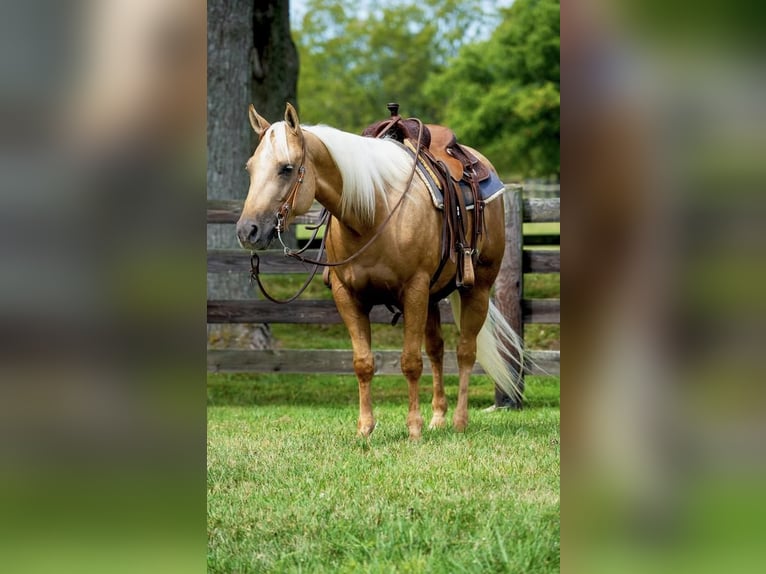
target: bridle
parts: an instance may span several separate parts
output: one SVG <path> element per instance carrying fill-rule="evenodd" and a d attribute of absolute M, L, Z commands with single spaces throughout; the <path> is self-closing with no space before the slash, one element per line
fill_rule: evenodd
<path fill-rule="evenodd" d="M 282 239 L 282 234 L 287 228 L 287 219 L 293 208 L 296 196 L 304 180 L 306 151 L 305 144 L 305 136 L 303 136 L 302 145 L 302 162 L 298 169 L 298 176 L 290 191 L 285 198 L 277 214 L 277 232 L 278 238 L 283 247 L 285 256 L 294 258 L 304 263 L 312 264 L 314 268 L 305 282 L 295 294 L 284 300 L 277 299 L 268 293 L 261 281 L 259 267 L 259 257 L 255 251 L 251 251 L 251 261 L 250 282 L 255 281 L 263 295 L 269 300 L 275 303 L 284 304 L 294 301 L 306 290 L 316 274 L 319 267 L 336 267 L 347 264 L 359 257 L 363 253 L 378 239 L 401 205 L 412 185 L 418 162 L 418 156 L 416 152 L 405 189 L 397 202 L 371 238 L 357 251 L 341 261 L 335 262 L 321 261 L 329 229 L 330 213 L 324 208 L 317 223 L 308 228 L 313 230 L 313 236 L 302 249 L 294 250 L 287 246 Z M 325 228 L 316 260 L 301 256 L 315 239 L 322 224 Z M 417 118 L 409 118 L 417 122 L 419 129 L 416 150 L 420 151 L 424 129 L 422 122 Z"/>
<path fill-rule="evenodd" d="M 297 171 L 297 178 L 292 187 L 284 199 L 282 204 L 278 211 L 276 216 L 277 222 L 277 231 L 280 236 L 280 242 L 284 244 L 281 239 L 281 232 L 285 231 L 287 226 L 286 223 L 290 213 L 293 209 L 297 194 L 304 180 L 305 174 L 305 161 L 306 157 L 305 136 L 301 139 L 302 148 L 301 153 L 301 163 Z"/>
<path fill-rule="evenodd" d="M 294 251 L 285 244 L 281 234 L 287 229 L 287 222 L 290 214 L 293 209 L 298 192 L 305 179 L 305 163 L 306 153 L 305 136 L 302 140 L 302 159 L 297 171 L 297 177 L 277 212 L 276 217 L 277 222 L 276 229 L 278 238 L 284 249 L 285 256 L 290 256 L 296 253 L 301 254 L 308 248 L 315 238 L 322 224 L 326 210 L 323 211 L 322 216 L 317 224 L 309 228 L 314 230 L 312 238 L 302 250 Z M 251 260 L 250 282 L 255 281 L 263 295 L 269 300 L 275 303 L 284 304 L 292 302 L 306 290 L 316 274 L 319 265 L 315 264 L 311 273 L 299 290 L 292 296 L 285 300 L 277 299 L 268 292 L 260 279 L 259 264 L 259 257 L 255 251 L 251 251 Z M 324 246 L 324 235 L 320 251 L 320 259 Z"/>
<path fill-rule="evenodd" d="M 282 205 L 277 213 L 277 231 L 280 232 L 286 229 L 285 223 L 292 209 L 299 189 L 304 180 L 305 171 L 305 167 L 302 163 L 298 169 L 298 176 L 291 190 L 286 197 Z"/>

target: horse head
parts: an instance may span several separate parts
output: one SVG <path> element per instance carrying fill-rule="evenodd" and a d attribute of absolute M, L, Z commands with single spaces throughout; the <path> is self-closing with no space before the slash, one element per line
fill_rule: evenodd
<path fill-rule="evenodd" d="M 311 169 L 306 163 L 307 158 L 305 141 L 296 110 L 288 102 L 283 121 L 271 124 L 257 113 L 253 106 L 248 107 L 250 123 L 261 140 L 246 165 L 250 178 L 249 190 L 236 229 L 238 239 L 242 248 L 254 250 L 267 248 L 279 232 L 283 232 L 296 216 L 307 212 L 313 203 L 315 191 L 315 178 Z"/>

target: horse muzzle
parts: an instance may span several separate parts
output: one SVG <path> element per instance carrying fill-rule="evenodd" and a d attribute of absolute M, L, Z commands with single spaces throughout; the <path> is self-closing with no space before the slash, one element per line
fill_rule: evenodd
<path fill-rule="evenodd" d="M 266 249 L 271 243 L 276 236 L 276 226 L 273 224 L 260 224 L 251 219 L 240 219 L 236 225 L 236 232 L 239 243 L 244 249 L 251 250 L 257 250 Z"/>

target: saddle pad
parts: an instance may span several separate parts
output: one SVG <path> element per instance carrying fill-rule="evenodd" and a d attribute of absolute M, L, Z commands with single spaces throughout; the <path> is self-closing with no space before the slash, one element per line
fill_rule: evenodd
<path fill-rule="evenodd" d="M 416 169 L 416 173 L 428 189 L 433 203 L 436 208 L 440 210 L 444 210 L 443 190 L 439 187 L 437 178 L 431 173 L 430 168 L 418 159 Z M 505 188 L 503 183 L 494 172 L 490 171 L 490 177 L 479 183 L 479 194 L 481 199 L 488 203 L 501 195 Z M 473 194 L 469 185 L 465 182 L 461 180 L 459 183 L 462 191 L 467 211 L 474 209 L 474 201 Z M 415 152 L 406 145 L 398 144 L 405 148 L 414 159 Z"/>

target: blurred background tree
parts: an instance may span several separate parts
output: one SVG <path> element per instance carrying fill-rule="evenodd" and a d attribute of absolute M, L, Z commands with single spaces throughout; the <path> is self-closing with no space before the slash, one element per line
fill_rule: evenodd
<path fill-rule="evenodd" d="M 502 21 L 488 41 L 465 45 L 444 71 L 429 82 L 425 90 L 430 97 L 445 104 L 442 120 L 460 134 L 462 138 L 487 154 L 501 171 L 511 171 L 527 177 L 557 175 L 560 171 L 559 145 L 560 129 L 559 0 L 518 0 L 504 12 Z"/>
<path fill-rule="evenodd" d="M 382 2 L 343 0 L 306 0 L 303 19 L 293 22 L 301 60 L 298 93 L 303 121 L 325 123 L 354 133 L 386 115 L 385 105 L 389 100 L 401 103 L 401 114 L 451 126 L 463 141 L 484 151 L 505 177 L 559 176 L 559 0 L 517 0 L 509 7 L 498 9 L 495 4 L 479 0 L 434 0 Z"/>
<path fill-rule="evenodd" d="M 440 118 L 441 103 L 433 100 L 425 93 L 424 86 L 429 77 L 442 71 L 450 57 L 457 55 L 459 48 L 472 38 L 478 38 L 483 30 L 492 23 L 493 16 L 482 9 L 483 2 L 476 0 L 432 0 L 389 2 L 342 0 L 307 0 L 305 17 L 297 24 L 296 38 L 299 48 L 301 64 L 299 86 L 302 119 L 311 122 L 320 122 L 353 132 L 359 132 L 367 125 L 387 114 L 385 104 L 389 101 L 399 101 L 403 114 L 433 121 Z"/>

